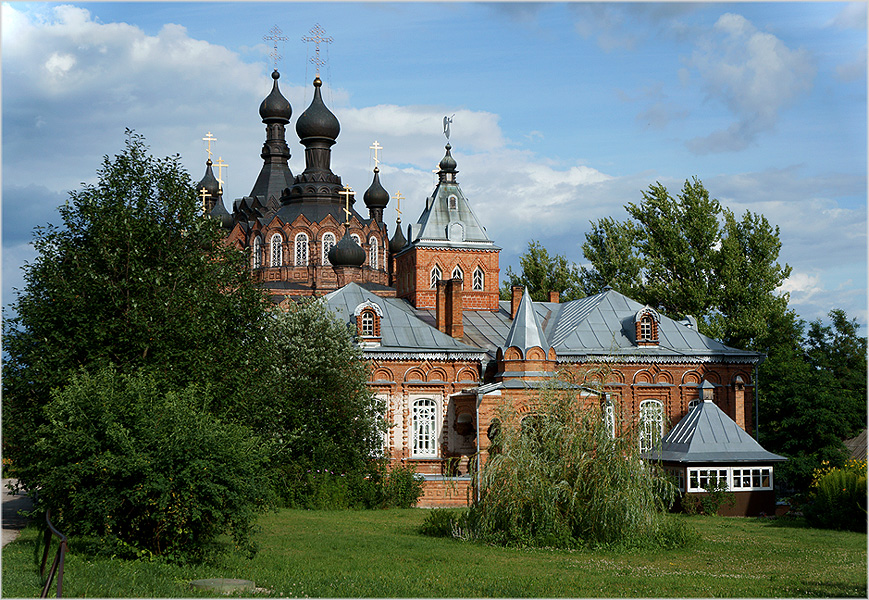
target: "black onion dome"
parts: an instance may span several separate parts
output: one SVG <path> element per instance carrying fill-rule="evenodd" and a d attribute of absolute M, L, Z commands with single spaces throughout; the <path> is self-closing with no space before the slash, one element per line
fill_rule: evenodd
<path fill-rule="evenodd" d="M 341 240 L 334 246 L 330 250 L 328 256 L 329 260 L 333 266 L 338 267 L 346 266 L 359 267 L 365 262 L 366 256 L 365 252 L 355 241 L 349 234 L 346 228 L 345 233 Z"/>
<path fill-rule="evenodd" d="M 272 77 L 274 81 L 272 90 L 260 105 L 259 112 L 264 122 L 277 121 L 282 121 L 285 123 L 289 123 L 292 112 L 291 106 L 289 102 L 281 93 L 279 89 L 278 82 L 280 75 L 278 71 L 274 70 Z"/>
<path fill-rule="evenodd" d="M 323 103 L 320 90 L 322 83 L 319 77 L 316 77 L 313 83 L 315 88 L 313 100 L 310 105 L 300 116 L 297 121 L 296 130 L 300 140 L 312 137 L 321 137 L 335 140 L 340 133 L 340 125 L 336 117 Z"/>
<path fill-rule="evenodd" d="M 451 146 L 448 142 L 445 148 L 446 150 L 446 154 L 439 164 L 440 170 L 446 172 L 455 172 L 457 164 L 455 160 L 451 155 Z"/>
<path fill-rule="evenodd" d="M 400 223 L 402 222 L 398 219 L 396 224 L 396 228 L 395 232 L 393 236 L 389 242 L 389 248 L 390 252 L 394 254 L 399 252 L 407 243 L 405 238 L 402 232 Z"/>
<path fill-rule="evenodd" d="M 197 195 L 200 195 L 203 188 L 207 191 L 208 195 L 212 197 L 217 197 L 221 195 L 220 184 L 214 176 L 212 168 L 212 162 L 209 158 L 206 163 L 206 170 L 205 175 L 196 188 Z"/>
<path fill-rule="evenodd" d="M 369 209 L 374 208 L 385 208 L 390 200 L 389 194 L 382 186 L 379 179 L 379 168 L 375 167 L 373 180 L 370 186 L 364 194 L 363 199 L 365 204 Z"/>

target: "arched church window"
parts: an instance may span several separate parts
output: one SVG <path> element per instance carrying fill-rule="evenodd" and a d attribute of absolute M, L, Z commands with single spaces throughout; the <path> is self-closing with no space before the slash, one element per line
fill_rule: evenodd
<path fill-rule="evenodd" d="M 441 268 L 436 264 L 432 269 L 430 275 L 430 288 L 434 290 L 437 286 L 437 282 L 442 279 L 443 275 Z"/>
<path fill-rule="evenodd" d="M 413 402 L 412 413 L 412 455 L 420 457 L 431 457 L 436 456 L 436 415 L 437 403 L 431 399 L 421 399 Z"/>
<path fill-rule="evenodd" d="M 283 261 L 282 244 L 282 237 L 279 233 L 275 233 L 270 240 L 270 259 L 271 257 L 270 266 L 273 267 L 280 267 Z"/>
<path fill-rule="evenodd" d="M 360 327 L 360 335 L 370 337 L 375 335 L 375 318 L 376 316 L 373 310 L 364 310 L 360 315 L 361 322 Z"/>
<path fill-rule="evenodd" d="M 362 245 L 360 236 L 354 233 L 350 235 L 351 239 L 353 239 L 355 243 L 361 247 Z"/>
<path fill-rule="evenodd" d="M 252 252 L 252 268 L 257 269 L 262 267 L 262 240 L 260 236 L 256 236 L 253 241 Z"/>
<path fill-rule="evenodd" d="M 308 245 L 309 241 L 307 235 L 303 233 L 298 233 L 295 238 L 295 266 L 308 266 Z"/>
<path fill-rule="evenodd" d="M 662 403 L 657 400 L 645 400 L 640 403 L 640 430 L 639 434 L 640 452 L 646 452 L 650 451 L 659 445 L 663 437 L 664 423 L 664 408 Z"/>
<path fill-rule="evenodd" d="M 378 258 L 379 254 L 378 247 L 378 241 L 376 237 L 372 236 L 369 240 L 369 264 L 370 268 L 375 269 L 379 269 L 378 265 L 379 263 Z"/>
<path fill-rule="evenodd" d="M 481 267 L 478 266 L 475 270 L 473 274 L 473 290 L 478 291 L 484 290 L 484 273 Z"/>
<path fill-rule="evenodd" d="M 615 408 L 613 403 L 608 394 L 605 397 L 603 404 L 603 409 L 605 425 L 606 430 L 612 440 L 615 438 Z"/>
<path fill-rule="evenodd" d="M 641 330 L 641 339 L 646 340 L 651 340 L 653 336 L 652 335 L 652 319 L 648 314 L 642 317 L 640 324 Z"/>
<path fill-rule="evenodd" d="M 449 210 L 457 210 L 457 196 L 455 195 L 450 195 L 448 198 L 448 202 Z"/>
<path fill-rule="evenodd" d="M 457 279 L 461 281 L 465 280 L 464 279 L 464 275 L 463 271 L 460 266 L 457 265 L 454 269 L 452 273 L 452 279 Z"/>
<path fill-rule="evenodd" d="M 322 265 L 329 265 L 331 264 L 328 257 L 329 252 L 336 244 L 335 236 L 332 232 L 327 232 L 323 234 L 321 243 L 322 249 Z"/>

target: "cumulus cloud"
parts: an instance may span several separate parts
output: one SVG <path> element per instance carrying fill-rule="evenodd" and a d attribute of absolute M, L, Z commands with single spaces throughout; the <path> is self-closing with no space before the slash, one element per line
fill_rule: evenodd
<path fill-rule="evenodd" d="M 736 119 L 729 127 L 688 141 L 688 148 L 697 153 L 725 152 L 744 149 L 754 141 L 758 135 L 775 127 L 779 112 L 812 88 L 815 71 L 810 54 L 802 49 L 792 49 L 774 35 L 760 31 L 749 21 L 740 15 L 729 13 L 720 17 L 713 28 L 711 35 L 699 41 L 689 63 L 700 75 L 709 100 L 723 102 Z"/>

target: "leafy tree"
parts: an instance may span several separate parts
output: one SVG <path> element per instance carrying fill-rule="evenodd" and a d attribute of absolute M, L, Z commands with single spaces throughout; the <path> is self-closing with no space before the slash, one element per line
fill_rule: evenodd
<path fill-rule="evenodd" d="M 49 403 L 51 390 L 64 387 L 81 367 L 93 372 L 112 363 L 125 373 L 148 370 L 162 391 L 180 390 L 194 382 L 202 382 L 210 388 L 208 410 L 219 415 L 257 391 L 250 383 L 260 367 L 257 356 L 262 354 L 262 336 L 248 334 L 264 326 L 266 301 L 261 291 L 254 287 L 246 270 L 246 259 L 240 251 L 226 246 L 218 224 L 199 215 L 196 193 L 177 156 L 157 159 L 150 155 L 141 135 L 128 130 L 124 150 L 112 159 L 105 157 L 96 182 L 70 193 L 69 201 L 59 209 L 62 225 L 37 228 L 33 243 L 38 257 L 24 268 L 25 286 L 13 304 L 14 316 L 4 319 L 3 435 L 4 449 L 25 486 L 38 480 L 29 457 L 37 429 L 46 422 L 42 409 Z"/>
<path fill-rule="evenodd" d="M 112 554 L 133 555 L 156 554 L 177 560 L 200 559 L 216 546 L 218 535 L 229 533 L 238 549 L 253 552 L 251 534 L 256 515 L 266 509 L 272 496 L 265 449 L 247 427 L 225 423 L 203 410 L 209 391 L 196 383 L 177 391 L 163 392 L 152 374 L 121 375 L 112 367 L 105 367 L 92 375 L 83 372 L 74 376 L 64 388 L 54 390 L 31 454 L 35 476 L 30 483 L 39 489 L 40 506 L 52 507 L 52 518 L 66 534 L 83 534 L 101 537 L 101 550 Z"/>
<path fill-rule="evenodd" d="M 522 273 L 518 276 L 509 266 L 505 273 L 505 277 L 500 294 L 502 299 L 510 299 L 512 295 L 511 287 L 516 286 L 524 286 L 534 301 L 549 301 L 549 292 L 559 292 L 561 299 L 566 301 L 584 297 L 585 295 L 580 278 L 580 273 L 577 266 L 568 262 L 567 258 L 561 255 L 550 256 L 547 250 L 537 241 L 530 241 L 526 252 L 520 258 Z"/>
<path fill-rule="evenodd" d="M 620 222 L 608 217 L 592 223 L 592 230 L 586 234 L 586 241 L 583 245 L 584 256 L 595 268 L 589 269 L 582 267 L 580 276 L 583 288 L 589 293 L 595 293 L 608 285 L 631 298 L 638 299 L 643 291 L 642 276 L 643 260 L 636 252 L 637 238 L 640 232 L 634 223 Z"/>
<path fill-rule="evenodd" d="M 274 355 L 268 361 L 274 370 L 265 382 L 273 388 L 263 397 L 267 404 L 258 407 L 251 404 L 241 405 L 251 413 L 243 416 L 255 429 L 276 443 L 273 462 L 281 466 L 289 480 L 284 484 L 291 487 L 301 483 L 308 469 L 328 470 L 338 474 L 365 471 L 373 466 L 369 463 L 381 453 L 385 408 L 368 387 L 369 366 L 355 345 L 345 323 L 339 321 L 321 299 L 305 298 L 289 305 L 286 311 L 274 311 L 267 333 L 272 342 Z"/>

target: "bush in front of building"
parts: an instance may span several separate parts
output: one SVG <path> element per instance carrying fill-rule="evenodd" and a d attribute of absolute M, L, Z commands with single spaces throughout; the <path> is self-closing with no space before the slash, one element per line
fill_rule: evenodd
<path fill-rule="evenodd" d="M 549 547 L 677 547 L 687 544 L 692 536 L 683 523 L 666 512 L 675 499 L 676 489 L 668 479 L 641 459 L 636 438 L 629 430 L 616 437 L 597 404 L 597 395 L 569 381 L 554 379 L 520 414 L 514 406 L 504 405 L 499 416 L 501 427 L 495 441 L 501 450 L 490 456 L 483 467 L 480 500 L 473 504 L 468 514 L 467 531 L 473 538 L 504 545 Z"/>
<path fill-rule="evenodd" d="M 808 523 L 814 527 L 862 532 L 867 532 L 867 480 L 866 461 L 851 459 L 841 468 L 826 466 L 816 470 L 806 503 L 803 508 L 804 515 Z"/>

